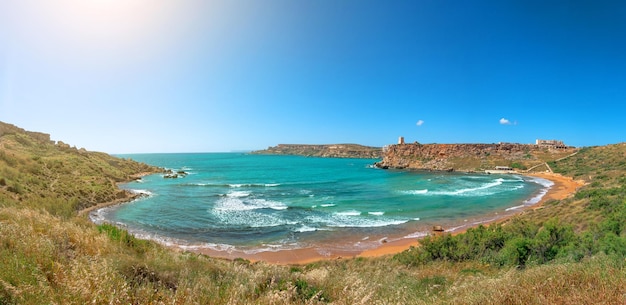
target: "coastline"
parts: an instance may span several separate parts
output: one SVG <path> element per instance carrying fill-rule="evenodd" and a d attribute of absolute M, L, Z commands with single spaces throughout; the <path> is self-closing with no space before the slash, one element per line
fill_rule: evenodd
<path fill-rule="evenodd" d="M 343 249 L 333 249 L 330 251 L 326 249 L 304 248 L 290 250 L 264 251 L 253 253 L 247 253 L 243 251 L 233 250 L 231 251 L 227 250 L 223 251 L 204 248 L 198 249 L 186 247 L 172 246 L 171 248 L 183 251 L 189 251 L 211 256 L 212 257 L 228 259 L 235 259 L 239 258 L 246 259 L 252 262 L 262 261 L 268 263 L 284 265 L 301 265 L 323 260 L 327 260 L 360 257 L 378 257 L 396 254 L 419 244 L 418 237 L 414 238 L 402 238 L 384 242 L 376 248 L 364 250 L 354 249 L 349 250 Z M 481 222 L 480 224 L 485 225 L 504 222 L 508 220 L 512 217 L 530 209 L 538 209 L 542 208 L 543 204 L 551 200 L 561 200 L 573 196 L 579 187 L 583 186 L 584 182 L 580 181 L 576 181 L 571 178 L 552 173 L 516 173 L 524 176 L 535 177 L 550 180 L 553 184 L 541 198 L 537 203 L 518 210 L 514 213 Z M 472 227 L 478 226 L 478 224 L 465 226 L 447 231 L 452 234 L 460 234 Z"/>
<path fill-rule="evenodd" d="M 365 250 L 356 248 L 338 247 L 289 249 L 272 251 L 247 251 L 231 249 L 219 250 L 215 249 L 176 245 L 167 245 L 167 247 L 175 251 L 192 252 L 219 258 L 232 260 L 240 258 L 255 262 L 262 261 L 267 263 L 283 265 L 301 265 L 323 260 L 362 257 L 378 257 L 396 254 L 419 244 L 418 236 L 414 238 L 404 238 L 385 240 L 377 247 Z M 552 173 L 516 173 L 525 176 L 540 178 L 550 180 L 553 184 L 537 203 L 515 211 L 516 212 L 483 221 L 479 224 L 486 225 L 505 222 L 512 217 L 530 209 L 541 209 L 544 203 L 553 200 L 561 200 L 573 195 L 584 182 L 576 181 L 571 178 Z M 126 197 L 99 204 L 82 210 L 78 214 L 82 216 L 87 215 L 96 210 L 114 205 L 126 203 L 141 197 L 142 195 L 126 191 Z M 468 229 L 480 225 L 477 223 L 454 228 L 446 232 L 453 234 L 459 234 L 464 232 Z M 145 172 L 141 176 L 137 175 L 135 179 L 145 176 Z"/>
<path fill-rule="evenodd" d="M 139 198 L 144 195 L 140 193 L 135 193 L 128 190 L 124 190 L 125 196 L 121 198 L 117 198 L 113 200 L 97 204 L 83 209 L 78 211 L 77 215 L 82 217 L 83 216 L 88 216 L 92 212 L 99 209 L 117 205 L 120 204 L 128 203 Z M 142 172 L 136 174 L 130 175 L 130 180 L 122 182 L 117 183 L 118 190 L 121 190 L 118 185 L 121 183 L 127 183 L 136 180 L 141 179 L 142 177 L 159 173 L 157 172 Z"/>
<path fill-rule="evenodd" d="M 481 223 L 483 225 L 487 225 L 497 223 L 502 223 L 523 212 L 530 209 L 534 210 L 541 209 L 546 202 L 553 200 L 561 200 L 573 196 L 579 188 L 584 185 L 584 181 L 577 181 L 559 174 L 551 173 L 516 173 L 524 176 L 542 178 L 550 181 L 554 183 L 537 203 L 520 210 L 516 213 Z M 374 249 L 364 251 L 357 256 L 366 257 L 374 257 L 395 254 L 408 249 L 410 246 L 419 246 L 419 241 L 415 240 L 401 240 L 393 243 L 386 244 Z M 466 226 L 461 229 L 451 231 L 450 234 L 459 234 L 464 233 L 468 229 L 475 226 Z"/>
<path fill-rule="evenodd" d="M 128 191 L 125 191 L 126 196 L 122 198 L 118 198 L 107 202 L 97 204 L 93 206 L 87 207 L 77 212 L 78 216 L 83 216 L 87 215 L 87 216 L 92 212 L 99 209 L 130 202 L 142 196 L 140 195 L 142 194 L 135 194 Z"/>

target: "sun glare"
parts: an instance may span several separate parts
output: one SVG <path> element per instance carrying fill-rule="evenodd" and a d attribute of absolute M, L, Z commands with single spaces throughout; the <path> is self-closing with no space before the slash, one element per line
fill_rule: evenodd
<path fill-rule="evenodd" d="M 174 2 L 166 1 L 132 0 L 76 0 L 40 1 L 26 0 L 12 5 L 11 32 L 12 38 L 18 48 L 36 51 L 47 62 L 76 62 L 77 66 L 87 63 L 106 66 L 107 62 L 114 61 L 121 64 L 136 60 L 138 56 L 143 56 L 139 50 L 146 48 L 154 49 L 161 44 L 165 43 L 159 34 L 171 19 L 166 18 L 173 11 L 172 7 Z M 20 54 L 19 49 L 15 49 L 15 53 Z"/>

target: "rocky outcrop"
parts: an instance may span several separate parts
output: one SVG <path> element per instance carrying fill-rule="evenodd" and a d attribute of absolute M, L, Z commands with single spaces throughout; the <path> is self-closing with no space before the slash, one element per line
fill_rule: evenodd
<path fill-rule="evenodd" d="M 450 171 L 454 170 L 463 171 L 479 171 L 496 168 L 494 166 L 508 166 L 519 169 L 525 169 L 537 164 L 553 160 L 575 152 L 576 148 L 553 149 L 530 144 L 503 143 L 499 144 L 400 144 L 387 146 L 384 150 L 383 160 L 375 164 L 381 168 L 440 170 Z"/>
<path fill-rule="evenodd" d="M 320 145 L 288 144 L 279 144 L 279 145 L 263 150 L 251 152 L 254 154 L 292 155 L 340 158 L 381 158 L 383 153 L 382 148 L 365 146 L 354 144 L 342 144 Z"/>
<path fill-rule="evenodd" d="M 176 172 L 175 172 L 171 170 L 167 170 L 163 176 L 164 178 L 169 179 L 185 178 L 188 174 L 187 172 L 180 170 Z"/>
<path fill-rule="evenodd" d="M 53 143 L 50 138 L 50 134 L 39 132 L 28 131 L 8 123 L 0 122 L 0 137 L 6 134 L 23 134 L 27 135 L 38 142 L 46 144 Z"/>

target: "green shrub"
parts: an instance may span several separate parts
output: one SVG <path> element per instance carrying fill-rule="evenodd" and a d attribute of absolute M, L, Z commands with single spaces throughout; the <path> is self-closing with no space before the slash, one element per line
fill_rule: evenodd
<path fill-rule="evenodd" d="M 460 262 L 474 260 L 490 263 L 494 263 L 501 266 L 508 265 L 518 266 L 522 268 L 531 260 L 536 263 L 541 264 L 551 261 L 559 257 L 574 257 L 579 258 L 581 252 L 569 253 L 575 249 L 574 245 L 578 245 L 579 241 L 571 226 L 560 224 L 557 219 L 552 219 L 540 227 L 528 221 L 514 220 L 504 226 L 497 224 L 488 227 L 482 226 L 468 229 L 465 233 L 456 235 L 445 234 L 440 236 L 430 236 L 420 240 L 421 246 L 396 255 L 395 259 L 405 265 L 414 266 L 433 261 L 445 261 Z"/>
<path fill-rule="evenodd" d="M 555 219 L 551 219 L 550 221 L 546 222 L 540 231 L 538 232 L 533 241 L 533 254 L 535 254 L 537 260 L 541 263 L 548 262 L 556 258 L 566 246 L 577 242 L 576 237 L 571 226 L 562 225 Z"/>
<path fill-rule="evenodd" d="M 150 245 L 149 241 L 138 239 L 131 234 L 127 231 L 119 228 L 113 225 L 105 223 L 97 226 L 99 232 L 107 234 L 111 240 L 118 242 L 140 253 L 144 253 Z"/>
<path fill-rule="evenodd" d="M 509 241 L 508 241 L 500 254 L 501 256 L 500 261 L 505 263 L 508 265 L 514 265 L 519 267 L 517 268 L 524 268 L 527 262 L 531 255 L 532 251 L 532 240 L 524 237 L 517 237 Z"/>
<path fill-rule="evenodd" d="M 329 296 L 322 290 L 310 284 L 306 281 L 302 279 L 298 279 L 293 282 L 296 289 L 297 295 L 304 301 L 308 301 L 314 299 L 319 301 L 330 302 Z"/>
<path fill-rule="evenodd" d="M 516 162 L 513 163 L 509 166 L 512 168 L 523 170 L 526 170 L 527 168 L 527 167 L 520 163 Z"/>
<path fill-rule="evenodd" d="M 617 236 L 615 233 L 609 232 L 600 239 L 598 244 L 599 250 L 603 252 L 608 255 L 615 255 L 618 257 L 626 257 L 626 238 Z"/>

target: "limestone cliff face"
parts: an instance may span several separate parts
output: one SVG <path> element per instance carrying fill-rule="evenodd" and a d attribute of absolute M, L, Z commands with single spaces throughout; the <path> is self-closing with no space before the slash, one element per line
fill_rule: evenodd
<path fill-rule="evenodd" d="M 492 169 L 496 166 L 511 166 L 523 169 L 573 153 L 576 148 L 552 149 L 530 144 L 516 144 L 512 143 L 494 144 L 417 144 L 398 144 L 385 147 L 382 161 L 377 163 L 378 167 L 384 168 L 440 170 L 479 171 L 487 169 Z"/>
<path fill-rule="evenodd" d="M 279 145 L 263 150 L 251 152 L 254 154 L 264 154 L 287 155 L 296 155 L 322 157 L 347 158 L 382 158 L 382 148 L 365 146 L 354 144 L 341 144 L 319 145 L 289 144 L 279 144 Z"/>

